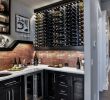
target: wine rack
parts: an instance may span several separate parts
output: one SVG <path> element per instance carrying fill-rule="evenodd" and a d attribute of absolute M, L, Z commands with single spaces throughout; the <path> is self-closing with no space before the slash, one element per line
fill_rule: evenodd
<path fill-rule="evenodd" d="M 71 50 L 77 47 L 79 48 L 84 46 L 84 4 L 83 0 L 79 0 L 73 1 L 71 0 L 67 1 L 69 0 L 65 1 L 61 1 L 57 3 L 52 5 L 46 6 L 42 8 L 37 9 L 34 11 L 36 15 L 36 25 L 35 35 L 34 46 L 36 50 L 45 50 L 49 49 L 58 50 L 67 50 L 71 49 Z"/>

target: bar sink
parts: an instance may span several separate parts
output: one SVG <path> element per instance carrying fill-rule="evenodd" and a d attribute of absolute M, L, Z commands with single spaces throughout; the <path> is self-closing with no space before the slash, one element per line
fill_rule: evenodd
<path fill-rule="evenodd" d="M 0 72 L 0 77 L 3 77 L 11 75 L 13 73 L 7 72 L 2 72 L 1 74 Z"/>

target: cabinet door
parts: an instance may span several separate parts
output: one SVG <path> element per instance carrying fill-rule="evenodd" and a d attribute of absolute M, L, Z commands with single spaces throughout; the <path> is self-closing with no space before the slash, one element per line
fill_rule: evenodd
<path fill-rule="evenodd" d="M 55 80 L 55 74 L 51 71 L 45 71 L 45 88 L 44 92 L 45 90 L 44 94 L 45 94 L 44 98 L 47 100 L 55 100 L 56 89 Z"/>
<path fill-rule="evenodd" d="M 10 91 L 9 91 L 5 88 L 0 88 L 0 100 L 11 100 L 9 99 L 11 94 Z"/>
<path fill-rule="evenodd" d="M 34 83 L 34 75 L 32 74 L 27 74 L 29 75 L 25 75 L 25 100 L 33 100 L 33 95 L 34 87 L 33 89 Z"/>
<path fill-rule="evenodd" d="M 15 85 L 10 88 L 12 99 L 13 100 L 22 100 L 22 96 L 21 92 L 22 94 L 21 90 L 21 86 L 19 85 Z"/>
<path fill-rule="evenodd" d="M 85 77 L 81 76 L 76 75 L 75 77 L 74 75 L 73 82 L 73 100 L 84 100 L 84 78 Z"/>
<path fill-rule="evenodd" d="M 42 77 L 41 73 L 38 73 L 37 76 L 37 89 L 38 97 L 41 97 L 42 95 L 42 87 L 43 89 L 42 84 Z"/>
<path fill-rule="evenodd" d="M 61 73 L 56 73 L 56 84 L 57 88 L 56 93 L 56 100 L 71 100 L 71 89 L 72 83 L 71 85 L 72 81 L 72 77 L 68 74 L 63 73 L 59 72 Z"/>

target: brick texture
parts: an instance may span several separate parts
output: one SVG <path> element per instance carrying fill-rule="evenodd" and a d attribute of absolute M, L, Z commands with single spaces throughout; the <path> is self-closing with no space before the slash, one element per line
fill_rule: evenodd
<path fill-rule="evenodd" d="M 51 64 L 55 65 L 56 64 L 61 64 L 65 65 L 63 64 L 68 63 L 70 67 L 74 67 L 76 66 L 77 58 L 77 57 L 81 57 L 79 58 L 82 59 L 84 58 L 84 54 L 83 52 L 75 51 L 34 51 L 33 46 L 30 44 L 20 44 L 12 51 L 4 51 L 2 52 L 1 50 L 0 55 L 0 70 L 7 69 L 13 66 L 12 63 L 15 57 L 18 61 L 19 56 L 21 60 L 21 63 L 25 58 L 26 62 L 27 63 L 31 63 L 31 59 L 32 59 L 35 53 L 36 52 L 38 56 L 38 58 L 42 59 L 41 60 L 41 63 L 44 64 L 50 65 Z"/>
<path fill-rule="evenodd" d="M 12 64 L 15 57 L 18 61 L 19 56 L 22 62 L 25 58 L 26 60 L 26 61 L 28 64 L 31 60 L 33 56 L 32 55 L 34 51 L 33 48 L 33 46 L 29 44 L 20 44 L 12 51 L 4 51 L 2 52 L 1 50 L 0 55 L 0 68 L 1 70 L 10 68 L 11 66 L 12 68 Z"/>
<path fill-rule="evenodd" d="M 81 59 L 85 58 L 84 57 L 84 53 L 83 52 L 75 51 L 38 51 L 36 52 L 38 56 L 38 58 L 42 59 L 41 60 L 41 63 L 44 64 L 50 65 L 53 64 L 51 65 L 59 64 L 63 64 L 64 66 L 65 63 L 69 63 L 67 64 L 71 67 L 76 67 L 77 58 L 79 57 Z"/>

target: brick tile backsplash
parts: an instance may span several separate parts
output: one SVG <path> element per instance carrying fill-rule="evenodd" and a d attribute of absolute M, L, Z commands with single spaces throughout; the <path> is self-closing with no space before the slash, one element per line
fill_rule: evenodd
<path fill-rule="evenodd" d="M 17 47 L 12 51 L 1 51 L 0 54 L 0 69 L 2 70 L 3 69 L 7 69 L 11 67 L 12 67 L 12 63 L 15 57 L 17 60 L 20 56 L 22 62 L 24 58 L 25 60 L 26 58 L 27 63 L 30 62 L 33 56 L 32 53 L 33 55 L 34 49 L 33 51 L 33 46 L 30 44 L 21 44 L 17 45 Z"/>
<path fill-rule="evenodd" d="M 84 54 L 83 52 L 75 51 L 34 51 L 33 46 L 30 44 L 20 44 L 12 51 L 0 51 L 0 70 L 4 69 L 8 69 L 8 68 L 12 67 L 12 63 L 15 57 L 16 58 L 18 59 L 20 56 L 22 62 L 25 58 L 26 60 L 26 62 L 29 63 L 31 62 L 31 60 L 33 57 L 35 53 L 36 52 L 38 56 L 38 58 L 42 59 L 41 60 L 41 63 L 44 64 L 48 64 L 48 65 L 52 64 L 56 65 L 54 64 L 63 64 L 68 63 L 70 67 L 74 67 L 76 66 L 77 58 L 77 57 L 81 57 L 79 58 L 82 59 L 84 58 Z"/>
<path fill-rule="evenodd" d="M 44 64 L 48 64 L 49 65 L 53 64 L 53 65 L 58 64 L 62 64 L 65 65 L 63 64 L 68 63 L 70 67 L 76 67 L 77 58 L 79 57 L 81 59 L 85 58 L 84 57 L 84 53 L 83 52 L 75 51 L 38 51 L 36 52 L 38 56 L 38 58 L 42 59 L 41 60 L 41 63 Z"/>

